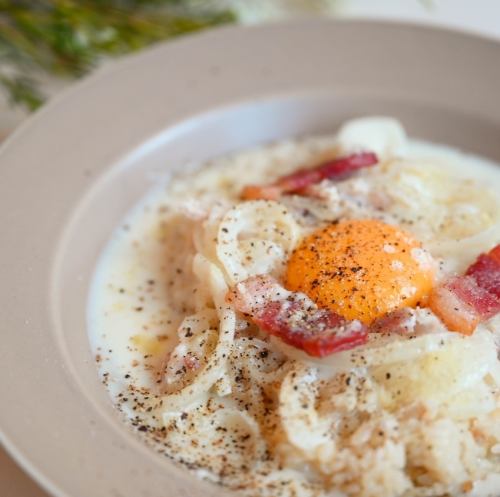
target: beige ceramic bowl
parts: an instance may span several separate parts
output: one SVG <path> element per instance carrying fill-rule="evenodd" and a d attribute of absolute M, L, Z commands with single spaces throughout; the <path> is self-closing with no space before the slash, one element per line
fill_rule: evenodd
<path fill-rule="evenodd" d="M 164 45 L 118 63 L 81 84 L 45 108 L 7 142 L 0 154 L 0 213 L 2 232 L 0 299 L 2 307 L 0 361 L 2 372 L 0 377 L 2 441 L 17 460 L 56 497 L 221 497 L 220 489 L 199 481 L 147 448 L 120 420 L 98 380 L 88 343 L 85 315 L 89 282 L 97 256 L 120 218 L 161 175 L 181 168 L 184 163 L 279 138 L 334 130 L 345 119 L 366 114 L 386 114 L 400 118 L 412 136 L 450 144 L 500 161 L 500 45 L 484 39 L 434 29 L 381 23 L 314 21 L 296 24 L 217 30 Z"/>

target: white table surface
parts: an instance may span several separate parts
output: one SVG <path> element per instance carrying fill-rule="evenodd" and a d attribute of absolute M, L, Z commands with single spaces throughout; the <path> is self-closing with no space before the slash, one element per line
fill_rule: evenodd
<path fill-rule="evenodd" d="M 457 29 L 487 36 L 500 40 L 500 0 L 329 0 L 317 0 L 332 16 L 342 18 L 364 18 L 406 21 Z M 0 446 L 0 495 L 8 497 L 51 497 L 43 490 L 28 476 L 17 465 Z M 301 16 L 301 0 L 277 0 L 281 8 L 269 9 L 264 13 L 248 8 L 244 13 L 246 23 L 258 22 L 263 19 L 275 19 L 283 16 L 283 6 L 289 2 L 294 5 L 293 17 Z M 25 114 L 18 110 L 8 110 L 0 100 L 0 138 L 25 119 Z M 257 0 L 253 5 L 261 3 L 267 7 L 270 0 Z"/>

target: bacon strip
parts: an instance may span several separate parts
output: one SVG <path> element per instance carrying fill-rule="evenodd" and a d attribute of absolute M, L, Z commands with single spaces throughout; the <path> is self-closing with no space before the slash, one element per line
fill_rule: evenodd
<path fill-rule="evenodd" d="M 246 200 L 254 200 L 259 199 L 272 200 L 276 200 L 282 195 L 288 193 L 303 193 L 304 189 L 325 179 L 340 180 L 349 176 L 359 169 L 375 165 L 379 162 L 376 154 L 369 152 L 362 152 L 340 158 L 324 163 L 312 168 L 301 169 L 289 175 L 283 176 L 274 182 L 268 185 L 258 186 L 254 185 L 246 186 L 242 192 L 241 197 Z"/>
<path fill-rule="evenodd" d="M 414 309 L 408 307 L 404 307 L 388 313 L 376 319 L 370 326 L 370 333 L 388 334 L 409 335 L 415 332 L 416 318 Z"/>
<path fill-rule="evenodd" d="M 450 330 L 460 332 L 467 335 L 471 334 L 479 323 L 488 319 L 500 312 L 500 245 L 498 245 L 486 254 L 481 254 L 475 262 L 469 267 L 464 275 L 451 278 L 432 292 L 429 301 L 429 306 Z"/>
<path fill-rule="evenodd" d="M 478 258 L 475 263 L 468 268 L 466 275 L 473 277 L 478 285 L 494 295 L 500 299 L 500 243 L 487 254 L 481 254 Z"/>
<path fill-rule="evenodd" d="M 324 309 L 320 309 L 304 294 L 288 291 L 271 277 L 263 275 L 251 277 L 244 281 L 237 284 L 235 288 L 229 292 L 226 298 L 239 311 L 250 317 L 255 324 L 271 335 L 277 336 L 286 343 L 302 350 L 311 356 L 323 357 L 333 353 L 351 349 L 365 343 L 368 337 L 368 328 L 357 320 L 349 321 L 334 312 Z"/>

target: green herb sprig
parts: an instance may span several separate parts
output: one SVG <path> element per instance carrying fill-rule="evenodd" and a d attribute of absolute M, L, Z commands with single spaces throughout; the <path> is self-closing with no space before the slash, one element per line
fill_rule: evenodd
<path fill-rule="evenodd" d="M 42 104 L 45 97 L 40 88 L 40 80 L 45 74 L 66 78 L 76 78 L 88 72 L 103 58 L 117 56 L 138 50 L 155 42 L 220 24 L 233 22 L 235 18 L 232 12 L 215 8 L 210 2 L 201 10 L 198 2 L 195 7 L 188 1 L 175 0 L 0 0 L 0 87 L 7 92 L 12 103 L 22 105 L 33 111 Z"/>

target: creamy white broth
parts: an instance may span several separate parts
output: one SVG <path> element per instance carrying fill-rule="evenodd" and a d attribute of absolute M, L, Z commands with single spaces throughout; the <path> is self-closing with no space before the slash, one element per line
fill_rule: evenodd
<path fill-rule="evenodd" d="M 194 175 L 180 176 L 150 192 L 141 203 L 132 210 L 112 235 L 101 257 L 95 272 L 88 308 L 89 334 L 101 377 L 108 388 L 114 402 L 130 421 L 147 439 L 168 456 L 196 470 L 200 476 L 234 487 L 233 480 L 228 483 L 209 468 L 175 454 L 164 443 L 163 399 L 167 391 L 164 382 L 164 369 L 168 356 L 178 343 L 177 330 L 184 317 L 193 313 L 196 296 L 202 289 L 192 272 L 194 246 L 192 239 L 194 226 L 209 206 L 218 200 L 220 209 L 227 209 L 243 186 L 250 183 L 262 183 L 307 164 L 318 162 L 338 150 L 338 139 L 333 136 L 288 141 L 214 160 Z M 469 179 L 470 188 L 482 191 L 481 207 L 491 208 L 488 195 L 494 200 L 500 190 L 500 169 L 496 164 L 443 146 L 415 141 L 407 141 L 392 130 L 386 143 L 380 143 L 387 134 L 376 135 L 372 122 L 370 128 L 354 127 L 344 133 L 345 147 L 351 149 L 371 145 L 381 156 L 395 154 L 410 158 L 412 162 L 437 165 L 447 175 Z M 464 245 L 453 235 L 436 243 L 434 231 L 428 230 L 424 213 L 413 213 L 414 219 L 408 219 L 408 209 L 381 214 L 424 241 L 430 243 L 428 249 L 440 262 L 443 275 L 463 269 L 481 252 L 500 242 L 499 220 L 489 220 L 491 233 L 475 238 L 468 233 Z M 255 479 L 265 481 L 265 488 L 242 474 L 241 481 L 248 495 L 287 495 L 320 496 L 333 495 L 333 488 L 325 489 L 323 483 L 306 471 L 288 461 L 289 467 L 282 469 L 276 461 L 260 462 L 255 467 Z M 473 492 L 466 495 L 487 496 L 500 489 L 500 477 L 494 477 L 490 484 L 483 482 L 475 484 Z M 377 173 L 374 168 L 350 185 L 346 185 L 346 195 L 357 195 Z M 274 477 L 279 481 L 293 481 L 277 494 L 270 483 Z M 237 408 L 230 395 L 223 398 L 225 405 Z M 464 219 L 475 214 L 472 208 L 464 207 Z M 499 328 L 488 323 L 482 327 Z"/>

